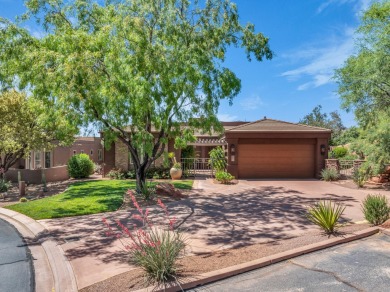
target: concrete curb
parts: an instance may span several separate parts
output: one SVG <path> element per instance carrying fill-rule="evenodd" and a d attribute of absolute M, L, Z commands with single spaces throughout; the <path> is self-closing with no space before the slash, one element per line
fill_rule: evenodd
<path fill-rule="evenodd" d="M 36 291 L 74 292 L 78 291 L 76 281 L 71 264 L 67 259 L 60 245 L 58 245 L 53 239 L 48 239 L 40 243 L 27 243 L 28 246 L 34 259 L 35 285 Z M 31 218 L 17 212 L 0 207 L 0 217 L 14 226 L 24 237 L 33 239 L 43 234 L 46 230 L 40 223 Z"/>
<path fill-rule="evenodd" d="M 263 267 L 309 253 L 341 244 L 364 238 L 375 234 L 382 230 L 380 227 L 371 227 L 366 229 L 365 229 L 346 236 L 342 238 L 334 238 L 287 251 L 241 264 L 202 274 L 190 279 L 184 279 L 182 283 L 180 283 L 181 288 L 177 285 L 165 288 L 152 286 L 135 291 L 136 292 L 158 292 L 163 291 L 167 292 L 182 291 L 182 289 L 188 289 L 233 276 L 239 274 Z"/>

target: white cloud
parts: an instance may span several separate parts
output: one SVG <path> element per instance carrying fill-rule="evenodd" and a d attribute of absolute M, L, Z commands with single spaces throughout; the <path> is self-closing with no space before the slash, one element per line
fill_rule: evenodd
<path fill-rule="evenodd" d="M 219 120 L 222 121 L 228 122 L 231 121 L 235 121 L 239 118 L 237 116 L 228 114 L 219 114 L 217 115 Z"/>
<path fill-rule="evenodd" d="M 258 96 L 254 96 L 246 98 L 245 98 L 240 101 L 240 106 L 245 110 L 254 110 L 259 108 L 263 103 L 260 97 Z"/>
<path fill-rule="evenodd" d="M 297 49 L 297 53 L 291 53 L 288 58 L 298 60 L 300 60 L 304 65 L 298 67 L 284 72 L 281 75 L 291 81 L 305 77 L 311 80 L 298 86 L 298 90 L 305 90 L 311 88 L 315 88 L 332 82 L 332 78 L 335 69 L 341 67 L 346 59 L 354 53 L 354 29 L 348 28 L 344 30 L 342 35 L 338 37 L 332 37 L 323 44 L 320 44 L 316 47 L 312 47 L 304 49 Z"/>
<path fill-rule="evenodd" d="M 331 5 L 335 4 L 340 5 L 342 5 L 350 2 L 354 2 L 356 0 L 329 0 L 324 2 L 318 7 L 317 12 L 317 13 L 321 13 L 322 12 Z"/>
<path fill-rule="evenodd" d="M 325 10 L 330 6 L 335 5 L 340 6 L 346 4 L 353 4 L 353 8 L 355 12 L 356 10 L 355 17 L 359 17 L 360 12 L 365 10 L 369 7 L 373 0 L 327 0 L 320 5 L 317 10 L 317 13 L 321 13 Z"/>

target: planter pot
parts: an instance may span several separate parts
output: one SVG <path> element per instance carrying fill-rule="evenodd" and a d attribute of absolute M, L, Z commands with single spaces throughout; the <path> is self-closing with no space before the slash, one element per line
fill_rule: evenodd
<path fill-rule="evenodd" d="M 182 174 L 182 169 L 172 168 L 170 169 L 170 173 L 172 180 L 176 180 L 181 178 Z"/>

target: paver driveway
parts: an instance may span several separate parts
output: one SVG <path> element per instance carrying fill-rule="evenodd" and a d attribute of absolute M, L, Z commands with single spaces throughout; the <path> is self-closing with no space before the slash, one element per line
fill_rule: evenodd
<path fill-rule="evenodd" d="M 353 190 L 335 184 L 314 180 L 260 180 L 246 181 L 242 180 L 236 185 L 223 185 L 213 184 L 211 180 L 197 180 L 194 185 L 194 192 L 188 199 L 172 203 L 168 206 L 172 215 L 177 217 L 181 228 L 187 232 L 190 242 L 190 248 L 192 252 L 207 252 L 219 249 L 247 245 L 255 243 L 288 238 L 308 232 L 316 227 L 310 224 L 303 214 L 307 206 L 322 198 L 329 198 L 342 202 L 347 206 L 344 217 L 344 221 L 362 221 L 363 217 L 360 210 L 360 203 L 366 194 L 374 192 L 367 190 Z M 131 269 L 128 265 L 127 258 L 118 241 L 105 237 L 104 227 L 101 221 L 103 214 L 41 221 L 61 243 L 74 268 L 79 287 L 82 288 L 98 281 Z M 109 220 L 119 219 L 126 224 L 130 220 L 131 214 L 125 210 L 117 212 L 104 214 Z M 390 199 L 390 192 L 382 191 Z M 152 213 L 158 215 L 153 210 L 159 209 L 152 208 Z"/>

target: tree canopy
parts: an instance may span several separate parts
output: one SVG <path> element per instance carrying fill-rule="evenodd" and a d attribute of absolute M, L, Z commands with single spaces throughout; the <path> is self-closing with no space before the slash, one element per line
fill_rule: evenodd
<path fill-rule="evenodd" d="M 362 22 L 357 31 L 358 41 L 356 47 L 356 54 L 348 58 L 343 67 L 337 70 L 335 76 L 338 83 L 338 92 L 343 102 L 343 107 L 348 110 L 353 110 L 358 121 L 362 131 L 361 138 L 356 141 L 354 148 L 364 153 L 374 170 L 374 173 L 380 172 L 385 163 L 390 163 L 390 101 L 390 1 L 380 1 L 372 4 L 370 8 L 363 13 L 361 20 Z"/>
<path fill-rule="evenodd" d="M 225 99 L 231 102 L 241 89 L 240 79 L 224 65 L 227 49 L 231 46 L 243 48 L 249 61 L 253 58 L 259 61 L 273 58 L 268 39 L 261 33 L 256 33 L 253 24 L 240 25 L 236 5 L 228 0 L 212 0 L 204 2 L 181 0 L 140 0 L 106 1 L 102 6 L 97 2 L 82 0 L 30 0 L 25 2 L 28 10 L 23 18 L 36 18 L 46 31 L 45 36 L 39 39 L 35 38 L 26 30 L 4 19 L 0 23 L 0 41 L 3 45 L 0 52 L 0 77 L 3 84 L 13 84 L 17 82 L 20 88 L 30 88 L 34 95 L 46 102 L 52 102 L 56 107 L 71 109 L 79 114 L 78 119 L 71 118 L 80 125 L 95 122 L 104 132 L 106 144 L 118 139 L 128 147 L 137 173 L 138 186 L 143 185 L 146 170 L 163 152 L 169 138 L 176 137 L 176 147 L 184 147 L 187 141 L 192 140 L 195 127 L 206 131 L 222 129 L 216 116 L 220 100 Z"/>
<path fill-rule="evenodd" d="M 29 154 L 30 151 L 35 150 L 51 149 L 57 142 L 70 143 L 73 139 L 78 130 L 69 126 L 66 120 L 62 119 L 58 112 L 52 112 L 46 109 L 41 102 L 13 90 L 4 92 L 0 94 L 0 163 L 1 175 L 5 172 L 21 158 Z"/>
<path fill-rule="evenodd" d="M 299 123 L 317 127 L 327 128 L 332 130 L 332 138 L 330 142 L 331 145 L 337 145 L 337 142 L 340 136 L 346 128 L 343 124 L 340 115 L 336 110 L 328 114 L 326 113 L 322 113 L 322 106 L 318 104 L 312 111 L 312 112 L 304 116 L 299 122 Z"/>

